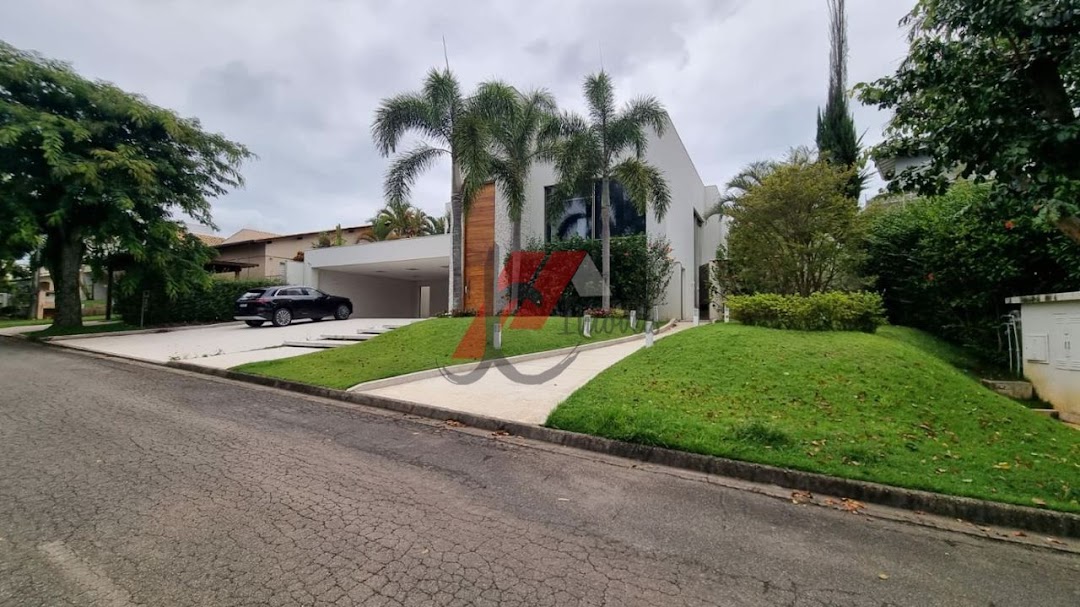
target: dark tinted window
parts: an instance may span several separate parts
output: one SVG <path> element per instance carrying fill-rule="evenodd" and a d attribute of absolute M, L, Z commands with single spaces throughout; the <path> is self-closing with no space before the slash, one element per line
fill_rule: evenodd
<path fill-rule="evenodd" d="M 253 289 L 244 293 L 240 298 L 242 300 L 247 300 L 256 299 L 260 297 L 266 291 L 263 289 Z"/>
<path fill-rule="evenodd" d="M 293 288 L 286 289 L 279 289 L 276 295 L 280 297 L 296 296 L 300 295 L 300 290 Z"/>
<path fill-rule="evenodd" d="M 567 239 L 573 237 L 600 238 L 601 192 L 601 183 L 598 179 L 594 184 L 592 196 L 585 195 L 568 200 L 558 201 L 552 199 L 553 187 L 545 187 L 545 200 L 547 221 L 546 236 L 547 241 Z M 646 219 L 636 208 L 626 194 L 624 188 L 617 181 L 612 181 L 610 192 L 611 209 L 610 232 L 612 236 L 625 236 L 646 233 Z"/>

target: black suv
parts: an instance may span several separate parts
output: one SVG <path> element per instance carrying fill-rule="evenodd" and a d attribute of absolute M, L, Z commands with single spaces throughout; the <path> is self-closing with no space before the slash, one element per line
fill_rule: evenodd
<path fill-rule="evenodd" d="M 297 286 L 283 286 L 252 289 L 246 292 L 235 303 L 235 320 L 242 320 L 251 327 L 259 327 L 268 321 L 277 326 L 288 326 L 294 319 L 307 318 L 318 321 L 331 316 L 338 320 L 346 320 L 352 313 L 353 307 L 351 301 L 347 298 L 325 294 L 311 287 Z"/>

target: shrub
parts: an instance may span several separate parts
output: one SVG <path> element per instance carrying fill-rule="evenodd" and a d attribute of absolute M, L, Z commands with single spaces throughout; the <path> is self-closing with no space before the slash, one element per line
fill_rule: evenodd
<path fill-rule="evenodd" d="M 627 309 L 646 310 L 648 255 L 647 240 L 644 234 L 610 238 L 611 286 L 611 305 Z M 525 249 L 544 252 L 584 250 L 591 258 L 599 270 L 602 266 L 600 240 L 575 237 L 570 239 L 541 243 L 532 243 Z M 571 283 L 561 295 L 553 313 L 564 316 L 578 316 L 588 309 L 601 307 L 601 297 L 580 297 Z"/>
<path fill-rule="evenodd" d="M 863 271 L 876 279 L 876 290 L 882 294 L 890 322 L 919 328 L 991 360 L 1006 361 L 1000 346 L 1002 317 L 1012 309 L 1004 303 L 1009 296 L 1080 290 L 1080 247 L 1055 230 L 1041 225 L 1022 202 L 1002 200 L 992 205 L 990 186 L 958 182 L 943 196 L 871 204 L 867 210 L 869 229 L 866 243 L 867 261 Z"/>
<path fill-rule="evenodd" d="M 783 329 L 814 331 L 853 331 L 874 332 L 884 321 L 884 310 L 881 297 L 877 294 L 864 292 L 852 293 L 829 292 L 811 294 L 810 296 L 763 294 L 729 297 L 726 302 L 734 318 L 744 324 Z"/>
<path fill-rule="evenodd" d="M 628 315 L 625 309 L 617 308 L 611 308 L 607 309 L 601 308 L 589 308 L 584 311 L 584 314 L 588 315 L 594 318 L 613 318 L 617 319 L 626 318 Z"/>
<path fill-rule="evenodd" d="M 455 309 L 450 311 L 447 315 L 450 317 L 458 318 L 459 317 L 473 317 L 477 316 L 478 312 L 476 309 L 470 308 L 463 309 Z"/>
<path fill-rule="evenodd" d="M 232 320 L 234 313 L 234 304 L 241 294 L 250 289 L 278 285 L 280 281 L 269 279 L 247 281 L 215 279 L 207 285 L 170 299 L 162 288 L 155 288 L 151 285 L 142 285 L 147 288 L 136 288 L 119 296 L 114 307 L 125 323 L 138 325 L 141 317 L 145 325 L 188 323 L 219 322 Z M 149 293 L 144 317 L 141 313 L 143 292 Z"/>

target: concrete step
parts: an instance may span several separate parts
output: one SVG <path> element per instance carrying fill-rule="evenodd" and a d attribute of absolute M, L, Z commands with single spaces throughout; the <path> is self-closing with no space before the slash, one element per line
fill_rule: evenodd
<path fill-rule="evenodd" d="M 366 341 L 376 336 L 372 334 L 327 334 L 320 337 L 323 340 L 344 341 L 349 342 L 357 342 Z"/>
<path fill-rule="evenodd" d="M 1002 395 L 1019 400 L 1032 400 L 1034 397 L 1034 392 L 1032 384 L 1026 381 L 1014 381 L 983 379 L 982 382 L 985 386 Z"/>
<path fill-rule="evenodd" d="M 317 340 L 311 340 L 307 341 L 285 341 L 282 346 L 299 347 L 318 349 L 326 349 L 340 347 L 348 344 L 350 342 L 342 341 L 333 341 L 327 340 L 323 341 Z"/>
<path fill-rule="evenodd" d="M 387 333 L 393 330 L 396 327 L 385 327 L 383 328 L 378 328 L 358 329 L 357 332 L 359 334 L 378 335 Z"/>

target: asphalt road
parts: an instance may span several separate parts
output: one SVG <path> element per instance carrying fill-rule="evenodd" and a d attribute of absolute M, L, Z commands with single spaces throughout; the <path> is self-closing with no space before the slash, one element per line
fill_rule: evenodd
<path fill-rule="evenodd" d="M 807 506 L 655 470 L 519 444 L 386 414 L 345 408 L 288 394 L 0 340 L 0 604 L 5 605 L 870 605 L 1080 605 L 1080 557 Z"/>

